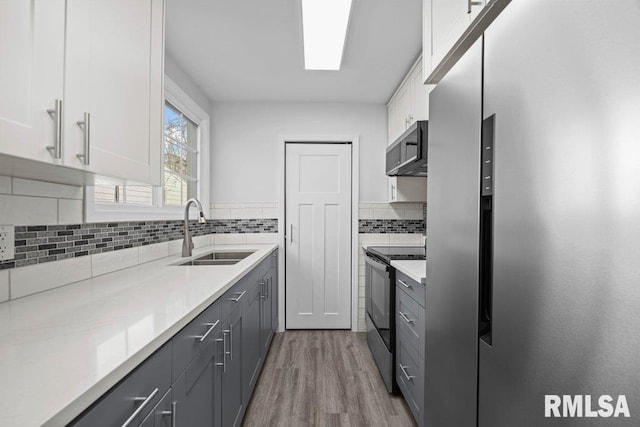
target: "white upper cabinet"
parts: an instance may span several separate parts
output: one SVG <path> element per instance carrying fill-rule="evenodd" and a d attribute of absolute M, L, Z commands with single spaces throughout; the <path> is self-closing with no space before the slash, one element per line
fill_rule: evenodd
<path fill-rule="evenodd" d="M 388 104 L 388 145 L 393 142 L 417 120 L 428 120 L 428 94 L 433 86 L 423 84 L 424 79 L 423 75 L 422 58 L 419 58 L 403 80 L 391 99 Z"/>
<path fill-rule="evenodd" d="M 416 177 L 392 176 L 387 178 L 388 186 L 388 203 L 417 202 L 421 202 L 426 203 L 427 199 L 427 177 Z"/>
<path fill-rule="evenodd" d="M 67 0 L 67 32 L 65 90 L 66 111 L 65 132 L 65 163 L 74 167 L 84 168 L 94 173 L 143 182 L 151 182 L 153 168 L 159 169 L 161 138 L 162 49 L 156 48 L 162 45 L 162 0 Z M 90 125 L 82 123 L 86 119 Z"/>
<path fill-rule="evenodd" d="M 395 137 L 399 136 L 403 132 L 410 126 L 410 122 L 412 118 L 412 106 L 413 102 L 412 97 L 413 96 L 411 84 L 408 80 L 405 84 L 400 87 L 394 97 L 394 102 L 396 105 L 397 110 L 396 123 L 395 122 L 396 130 L 394 133 Z"/>
<path fill-rule="evenodd" d="M 55 109 L 57 99 L 59 110 L 63 94 L 65 17 L 65 0 L 0 0 L 0 152 L 20 157 L 55 163 L 56 152 L 52 148 L 56 146 L 56 116 L 46 111 Z M 47 150 L 48 145 L 53 150 Z"/>
<path fill-rule="evenodd" d="M 32 160 L 51 162 L 92 174 L 111 176 L 125 181 L 160 184 L 163 97 L 162 93 L 164 42 L 164 0 L 0 0 L 0 152 Z M 49 149 L 59 142 L 60 150 Z M 60 160 L 51 160 L 59 154 Z M 61 112 L 56 116 L 55 107 Z M 56 124 L 61 126 L 56 133 Z"/>
<path fill-rule="evenodd" d="M 464 53 L 480 36 L 489 25 L 511 0 L 423 0 L 423 51 L 424 81 L 433 84 L 437 83 Z"/>
<path fill-rule="evenodd" d="M 443 60 L 445 56 L 463 34 L 469 25 L 477 15 L 479 11 L 485 4 L 485 0 L 431 0 L 431 10 L 432 16 L 431 21 L 432 43 L 432 63 L 438 63 Z"/>
<path fill-rule="evenodd" d="M 432 86 L 424 84 L 422 61 L 419 59 L 415 67 L 410 75 L 411 80 L 410 85 L 412 89 L 412 111 L 410 115 L 410 125 L 419 120 L 427 120 L 429 116 L 428 94 L 432 88 Z"/>

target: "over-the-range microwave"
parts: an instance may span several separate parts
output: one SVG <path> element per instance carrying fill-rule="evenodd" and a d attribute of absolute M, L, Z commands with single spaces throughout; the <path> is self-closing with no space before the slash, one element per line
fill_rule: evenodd
<path fill-rule="evenodd" d="M 417 121 L 409 128 L 392 144 L 386 149 L 386 174 L 390 176 L 427 176 L 427 158 L 428 136 L 428 121 Z"/>

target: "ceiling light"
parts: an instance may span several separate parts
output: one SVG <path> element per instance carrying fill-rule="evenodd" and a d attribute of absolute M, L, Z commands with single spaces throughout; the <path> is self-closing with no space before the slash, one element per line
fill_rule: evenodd
<path fill-rule="evenodd" d="M 303 33 L 305 70 L 340 70 L 351 8 L 352 0 L 302 0 Z"/>

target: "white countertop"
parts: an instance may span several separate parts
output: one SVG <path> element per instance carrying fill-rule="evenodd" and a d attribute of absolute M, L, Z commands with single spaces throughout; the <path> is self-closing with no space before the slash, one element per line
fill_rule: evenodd
<path fill-rule="evenodd" d="M 207 246 L 194 251 L 194 256 L 213 250 L 257 250 L 236 265 L 222 266 L 171 266 L 184 258 L 173 256 L 19 299 L 0 304 L 0 424 L 4 426 L 58 426 L 67 424 L 174 335 L 274 250 L 277 244 Z"/>
<path fill-rule="evenodd" d="M 408 276 L 415 281 L 422 284 L 426 284 L 426 260 L 392 260 L 391 265 Z"/>

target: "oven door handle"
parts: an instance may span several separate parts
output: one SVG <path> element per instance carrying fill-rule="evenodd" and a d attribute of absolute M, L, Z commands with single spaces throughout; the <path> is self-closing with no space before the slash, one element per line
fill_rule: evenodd
<path fill-rule="evenodd" d="M 379 270 L 387 272 L 389 271 L 389 266 L 385 264 L 375 260 L 367 254 L 365 257 L 365 262 L 377 270 Z"/>

